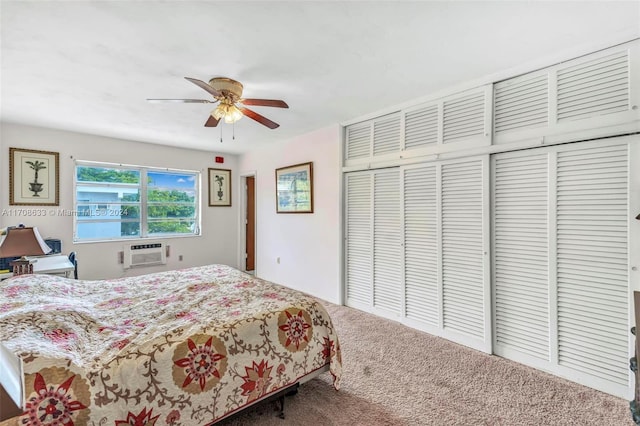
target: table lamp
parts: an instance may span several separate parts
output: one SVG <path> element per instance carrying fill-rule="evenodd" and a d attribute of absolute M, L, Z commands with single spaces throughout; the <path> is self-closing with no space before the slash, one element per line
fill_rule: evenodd
<path fill-rule="evenodd" d="M 7 229 L 7 234 L 0 245 L 0 258 L 43 255 L 53 250 L 48 246 L 40 235 L 36 227 L 16 227 Z M 13 262 L 14 270 L 14 274 L 32 273 L 32 266 L 27 259 L 22 259 Z"/>

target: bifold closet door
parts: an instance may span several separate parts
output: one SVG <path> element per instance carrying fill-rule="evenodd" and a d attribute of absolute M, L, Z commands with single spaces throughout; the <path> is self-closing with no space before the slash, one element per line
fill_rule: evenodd
<path fill-rule="evenodd" d="M 346 297 L 348 305 L 368 311 L 396 318 L 400 317 L 402 313 L 403 286 L 402 263 L 401 203 L 402 197 L 399 167 L 374 171 L 354 172 L 345 175 L 345 207 L 346 216 L 345 225 Z"/>
<path fill-rule="evenodd" d="M 373 288 L 372 279 L 373 259 L 371 255 L 371 250 L 373 243 L 372 178 L 370 172 L 358 172 L 345 175 L 345 246 L 344 250 L 345 254 L 346 301 L 349 306 L 365 309 L 372 305 Z"/>
<path fill-rule="evenodd" d="M 445 332 L 463 336 L 463 343 L 470 337 L 477 341 L 476 347 L 486 351 L 490 346 L 490 313 L 488 273 L 488 210 L 487 206 L 488 172 L 487 158 L 442 163 L 441 168 L 441 241 L 443 324 Z"/>
<path fill-rule="evenodd" d="M 436 328 L 441 328 L 442 296 L 440 274 L 440 256 L 438 179 L 437 180 L 438 167 L 434 164 L 408 168 L 403 171 L 404 197 L 404 237 L 405 259 L 405 314 L 407 319 Z"/>
<path fill-rule="evenodd" d="M 486 352 L 491 351 L 491 337 L 489 269 L 489 172 L 488 156 L 367 171 L 345 173 L 345 257 L 346 303 L 350 306 L 401 321 L 408 325 Z"/>
<path fill-rule="evenodd" d="M 377 170 L 373 174 L 373 306 L 379 313 L 397 317 L 402 315 L 402 294 L 403 288 L 402 265 L 403 258 L 402 247 L 402 235 L 401 204 L 402 196 L 400 182 L 400 172 L 399 168 Z"/>
<path fill-rule="evenodd" d="M 626 396 L 629 388 L 628 354 L 629 350 L 629 253 L 628 246 L 630 145 L 613 140 L 577 143 L 495 155 L 492 159 L 493 175 L 493 227 L 494 349 L 496 354 L 546 370 L 609 393 Z"/>
<path fill-rule="evenodd" d="M 533 150 L 528 152 L 511 155 L 496 155 L 493 159 L 493 251 L 495 352 L 506 357 L 529 357 L 550 361 L 550 336 L 549 241 L 549 153 Z"/>
<path fill-rule="evenodd" d="M 491 336 L 489 269 L 489 235 L 488 156 L 437 162 L 402 167 L 403 201 L 404 261 L 404 315 L 403 322 L 411 326 L 483 351 L 491 352 Z"/>

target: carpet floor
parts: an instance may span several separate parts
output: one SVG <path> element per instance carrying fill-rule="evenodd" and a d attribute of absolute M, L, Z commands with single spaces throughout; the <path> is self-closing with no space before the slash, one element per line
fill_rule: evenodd
<path fill-rule="evenodd" d="M 238 425 L 285 426 L 294 425 L 530 425 L 633 426 L 627 401 L 496 356 L 488 355 L 379 317 L 350 308 L 326 303 L 342 345 L 343 373 L 340 391 L 335 391 L 331 384 L 331 376 L 328 372 L 301 386 L 297 395 L 285 398 L 285 420 L 277 418 L 276 402 L 265 402 L 249 408 L 235 417 L 218 423 L 225 426 Z"/>

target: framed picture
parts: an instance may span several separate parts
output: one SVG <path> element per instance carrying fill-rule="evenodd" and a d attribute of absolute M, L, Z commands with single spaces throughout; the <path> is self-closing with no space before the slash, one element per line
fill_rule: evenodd
<path fill-rule="evenodd" d="M 9 147 L 9 205 L 38 205 L 59 206 L 59 153 L 55 152 L 23 149 Z"/>
<path fill-rule="evenodd" d="M 313 213 L 313 173 L 312 162 L 300 164 L 276 169 L 276 209 L 277 213 Z"/>
<path fill-rule="evenodd" d="M 209 206 L 213 207 L 224 206 L 231 206 L 231 170 L 227 169 L 218 169 L 208 168 L 209 194 Z"/>

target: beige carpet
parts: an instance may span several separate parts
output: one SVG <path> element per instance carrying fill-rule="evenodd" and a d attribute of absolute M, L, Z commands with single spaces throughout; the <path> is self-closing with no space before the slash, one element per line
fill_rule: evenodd
<path fill-rule="evenodd" d="M 285 408 L 286 420 L 276 418 L 275 403 L 266 403 L 250 408 L 238 417 L 218 423 L 222 425 L 311 425 L 547 425 L 634 426 L 626 401 L 556 377 L 505 359 L 485 354 L 372 315 L 349 308 L 326 304 L 339 334 L 343 352 L 344 371 L 341 390 L 337 392 L 331 387 L 331 375 L 327 373 L 303 385 L 297 395 L 286 399 Z"/>

